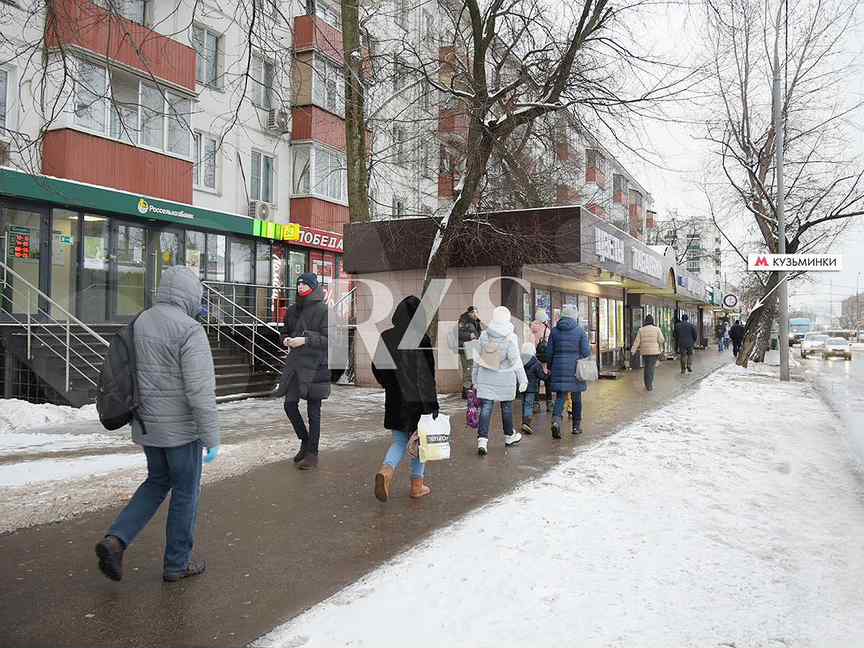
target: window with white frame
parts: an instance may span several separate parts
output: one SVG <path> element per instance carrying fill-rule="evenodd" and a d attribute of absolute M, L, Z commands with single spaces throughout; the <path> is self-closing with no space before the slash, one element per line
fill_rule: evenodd
<path fill-rule="evenodd" d="M 9 74 L 7 70 L 0 68 L 0 134 L 7 128 L 7 114 L 9 102 L 7 101 L 7 97 L 9 89 Z"/>
<path fill-rule="evenodd" d="M 422 177 L 427 178 L 431 178 L 433 174 L 432 163 L 432 144 L 427 137 L 423 139 L 425 140 L 421 143 L 419 165 L 419 170 Z"/>
<path fill-rule="evenodd" d="M 312 100 L 314 104 L 340 116 L 344 115 L 345 104 L 344 95 L 344 75 L 342 67 L 317 54 L 314 58 L 314 64 L 312 90 Z"/>
<path fill-rule="evenodd" d="M 73 121 L 75 125 L 88 131 L 128 143 L 174 154 L 189 159 L 191 155 L 192 137 L 190 126 L 192 106 L 191 98 L 159 87 L 126 72 L 114 69 L 110 71 L 104 67 L 86 60 L 76 61 L 77 73 L 74 86 Z"/>
<path fill-rule="evenodd" d="M 274 69 L 273 63 L 258 55 L 252 57 L 251 70 L 251 74 L 253 85 L 253 96 L 255 105 L 260 108 L 268 110 L 272 108 Z"/>
<path fill-rule="evenodd" d="M 405 214 L 405 201 L 403 197 L 394 194 L 392 200 L 392 214 L 397 217 Z"/>
<path fill-rule="evenodd" d="M 404 87 L 408 79 L 408 71 L 405 61 L 397 54 L 393 54 L 392 71 L 393 92 L 398 91 Z"/>
<path fill-rule="evenodd" d="M 425 9 L 422 12 L 421 35 L 422 39 L 428 44 L 432 44 L 435 42 L 437 34 L 436 33 L 434 15 L 429 11 Z"/>
<path fill-rule="evenodd" d="M 193 171 L 194 184 L 200 188 L 216 191 L 217 187 L 217 162 L 218 140 L 214 137 L 201 132 L 195 132 L 193 142 L 193 160 L 194 164 Z"/>
<path fill-rule="evenodd" d="M 337 2 L 330 2 L 319 0 L 310 0 L 307 4 L 307 14 L 314 15 L 320 18 L 325 22 L 338 30 L 342 29 L 341 20 L 341 5 Z"/>
<path fill-rule="evenodd" d="M 275 161 L 273 157 L 257 151 L 252 151 L 251 156 L 250 185 L 250 199 L 270 203 L 275 203 L 273 191 L 274 183 Z"/>
<path fill-rule="evenodd" d="M 112 13 L 142 25 L 146 25 L 147 9 L 147 4 L 146 0 L 95 0 L 95 4 L 103 8 L 108 10 Z"/>
<path fill-rule="evenodd" d="M 204 26 L 194 25 L 192 29 L 192 43 L 197 55 L 196 64 L 196 78 L 199 83 L 212 87 L 220 87 L 219 68 L 219 63 L 222 47 L 222 39 L 220 35 Z"/>
<path fill-rule="evenodd" d="M 347 180 L 346 163 L 344 154 L 316 145 L 293 145 L 292 149 L 293 155 L 293 168 L 292 181 L 294 195 L 312 195 L 325 199 L 344 203 L 347 199 Z"/>
<path fill-rule="evenodd" d="M 421 83 L 419 92 L 420 94 L 420 103 L 422 110 L 429 111 L 431 107 L 431 98 L 433 90 L 432 86 L 425 81 Z"/>
<path fill-rule="evenodd" d="M 395 20 L 398 25 L 407 30 L 410 16 L 410 2 L 413 0 L 394 0 L 395 4 Z"/>

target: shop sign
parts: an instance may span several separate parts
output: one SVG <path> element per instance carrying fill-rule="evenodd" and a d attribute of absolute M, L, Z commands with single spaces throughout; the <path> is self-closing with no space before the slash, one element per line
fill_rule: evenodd
<path fill-rule="evenodd" d="M 624 244 L 622 240 L 612 235 L 599 227 L 595 227 L 595 254 L 602 260 L 607 260 L 622 264 L 624 263 Z"/>
<path fill-rule="evenodd" d="M 192 214 L 181 209 L 169 209 L 158 205 L 142 197 L 138 199 L 137 209 L 140 214 L 144 215 L 155 214 L 161 216 L 169 216 L 188 220 L 192 220 L 196 217 Z"/>
<path fill-rule="evenodd" d="M 664 273 L 661 261 L 653 255 L 634 247 L 632 250 L 632 269 L 655 278 L 662 279 Z"/>
<path fill-rule="evenodd" d="M 342 253 L 344 248 L 343 237 L 336 233 L 304 227 L 297 223 L 281 224 L 255 219 L 253 233 L 257 236 L 278 241 L 293 242 L 303 246 Z"/>
<path fill-rule="evenodd" d="M 842 255 L 822 254 L 749 254 L 748 259 L 748 271 L 754 272 L 793 271 L 807 271 L 838 272 L 842 270 Z"/>

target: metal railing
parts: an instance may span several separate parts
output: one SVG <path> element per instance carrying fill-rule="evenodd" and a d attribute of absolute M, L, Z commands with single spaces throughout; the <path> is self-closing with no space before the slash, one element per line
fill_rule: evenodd
<path fill-rule="evenodd" d="M 107 350 L 109 342 L 86 324 L 75 317 L 64 307 L 33 285 L 5 263 L 0 260 L 0 268 L 3 272 L 2 287 L 0 294 L 0 313 L 19 325 L 26 333 L 26 354 L 28 362 L 33 356 L 33 339 L 37 338 L 49 352 L 64 362 L 65 374 L 65 392 L 70 392 L 72 372 L 76 373 L 92 386 L 96 386 L 100 368 L 81 354 L 77 349 L 72 347 L 73 341 L 98 357 L 102 357 Z M 47 303 L 52 312 L 60 311 L 65 317 L 65 321 L 56 320 L 47 309 L 42 308 L 42 303 Z M 90 342 L 79 336 L 77 329 L 82 330 L 96 341 L 97 348 L 92 347 Z M 59 350 L 44 340 L 42 332 L 59 344 Z M 25 313 L 15 313 L 17 304 L 24 305 Z M 63 330 L 63 338 L 55 332 L 58 328 Z"/>

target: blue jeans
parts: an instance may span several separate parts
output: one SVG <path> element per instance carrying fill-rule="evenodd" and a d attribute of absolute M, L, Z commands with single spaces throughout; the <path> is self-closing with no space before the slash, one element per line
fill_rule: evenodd
<path fill-rule="evenodd" d="M 485 399 L 481 399 L 481 408 L 479 425 L 478 430 L 478 437 L 488 439 L 489 435 L 489 429 L 495 401 Z M 514 434 L 513 421 L 513 401 L 500 401 L 503 431 L 506 436 Z"/>
<path fill-rule="evenodd" d="M 405 432 L 397 430 L 392 430 L 392 443 L 385 456 L 383 463 L 391 467 L 395 470 L 399 466 L 407 451 L 408 442 L 412 433 Z M 412 459 L 411 465 L 411 479 L 419 479 L 423 477 L 425 465 L 419 458 Z"/>
<path fill-rule="evenodd" d="M 572 409 L 573 419 L 576 421 L 582 421 L 582 392 L 570 392 L 572 403 Z M 556 392 L 556 398 L 553 411 L 553 417 L 560 419 L 563 414 L 566 400 L 567 392 Z"/>
<path fill-rule="evenodd" d="M 200 439 L 185 445 L 167 448 L 146 446 L 142 447 L 147 459 L 148 475 L 111 527 L 107 533 L 120 539 L 128 547 L 152 518 L 170 491 L 171 495 L 166 526 L 166 544 L 164 560 L 164 573 L 175 575 L 184 572 L 190 560 L 194 542 L 202 467 L 202 444 Z"/>
<path fill-rule="evenodd" d="M 523 394 L 523 418 L 529 418 L 533 416 L 533 412 L 534 404 L 537 399 L 538 394 L 534 393 L 529 393 L 527 392 Z"/>

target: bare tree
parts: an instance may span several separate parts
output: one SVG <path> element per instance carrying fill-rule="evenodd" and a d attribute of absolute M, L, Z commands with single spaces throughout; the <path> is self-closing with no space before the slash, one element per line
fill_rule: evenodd
<path fill-rule="evenodd" d="M 773 69 L 770 55 L 775 39 L 784 39 L 786 55 L 781 64 L 787 80 L 781 108 L 785 129 L 784 146 L 786 165 L 785 174 L 786 252 L 792 254 L 826 251 L 853 218 L 864 214 L 864 166 L 851 155 L 845 120 L 857 106 L 844 101 L 843 81 L 850 68 L 842 44 L 858 5 L 858 0 L 814 0 L 795 4 L 754 0 L 706 0 L 708 31 L 713 52 L 713 87 L 720 119 L 709 120 L 707 132 L 717 158 L 717 167 L 729 186 L 709 203 L 716 224 L 719 211 L 745 214 L 755 233 L 760 249 L 775 253 L 779 250 L 774 196 L 777 178 L 774 162 L 776 134 L 773 128 L 771 90 Z M 769 346 L 772 327 L 776 318 L 779 272 L 758 279 L 762 294 L 748 318 L 745 342 L 738 362 L 746 366 L 748 360 L 761 361 Z M 747 245 L 727 239 L 746 264 Z M 791 282 L 802 275 L 789 273 L 785 279 Z M 713 207 L 723 202 L 724 210 Z"/>

